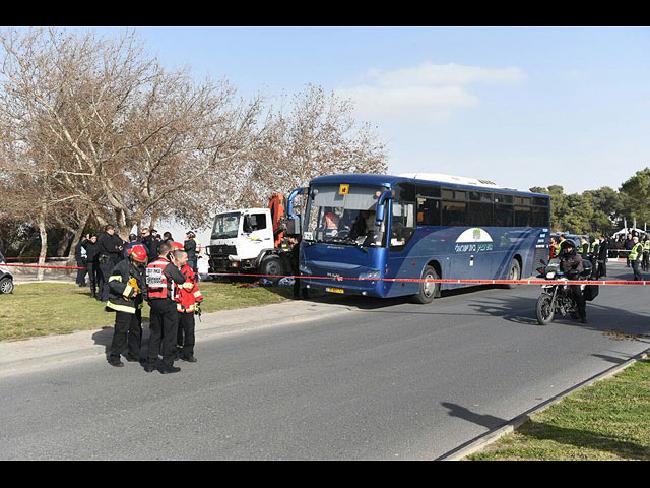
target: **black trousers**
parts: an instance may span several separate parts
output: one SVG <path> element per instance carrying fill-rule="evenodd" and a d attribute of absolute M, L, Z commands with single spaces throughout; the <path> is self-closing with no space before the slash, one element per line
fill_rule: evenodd
<path fill-rule="evenodd" d="M 76 283 L 76 284 L 80 286 L 84 286 L 85 284 L 85 279 L 87 271 L 87 264 L 85 260 L 81 260 L 77 261 L 77 266 L 83 268 L 77 270 Z"/>
<path fill-rule="evenodd" d="M 100 279 L 99 273 L 98 264 L 94 262 L 87 262 L 88 284 L 91 292 L 91 296 L 95 296 L 97 291 L 97 287 L 99 283 L 99 277 Z"/>
<path fill-rule="evenodd" d="M 650 253 L 648 251 L 644 251 L 642 255 L 642 267 L 643 271 L 647 271 L 649 267 L 650 262 L 649 261 L 649 255 Z"/>
<path fill-rule="evenodd" d="M 128 345 L 128 354 L 135 357 L 139 357 L 140 351 L 142 334 L 141 317 L 141 310 L 138 309 L 134 314 L 118 311 L 116 313 L 115 325 L 112 343 L 109 354 L 110 358 L 118 359 L 123 351 Z"/>
<path fill-rule="evenodd" d="M 109 288 L 108 281 L 110 277 L 112 269 L 115 265 L 114 261 L 109 259 L 109 260 L 100 263 L 101 278 L 100 283 L 100 297 L 101 301 L 106 302 L 109 298 Z"/>
<path fill-rule="evenodd" d="M 172 366 L 175 358 L 178 329 L 178 313 L 176 307 L 176 302 L 169 299 L 152 299 L 150 302 L 150 335 L 148 353 L 148 363 L 152 365 L 157 361 L 158 354 L 162 340 L 162 347 L 163 363 L 167 366 Z"/>
<path fill-rule="evenodd" d="M 181 347 L 181 355 L 187 358 L 193 356 L 194 352 L 195 338 L 195 318 L 194 313 L 188 313 L 178 312 L 179 319 L 179 323 L 177 337 L 177 344 L 180 349 Z"/>
<path fill-rule="evenodd" d="M 570 291 L 572 296 L 577 304 L 578 314 L 581 319 L 583 318 L 586 319 L 586 302 L 582 291 L 579 285 L 570 285 Z"/>
<path fill-rule="evenodd" d="M 597 261 L 598 265 L 598 269 L 597 278 L 606 277 L 606 260 L 599 260 Z"/>
<path fill-rule="evenodd" d="M 639 270 L 640 265 L 640 261 L 638 259 L 636 260 L 631 261 L 634 274 L 634 281 L 642 281 L 642 277 L 640 269 Z"/>

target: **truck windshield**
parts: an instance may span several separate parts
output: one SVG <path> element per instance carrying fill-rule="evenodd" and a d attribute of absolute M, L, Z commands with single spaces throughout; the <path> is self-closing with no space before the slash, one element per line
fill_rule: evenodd
<path fill-rule="evenodd" d="M 220 214 L 215 217 L 214 224 L 212 231 L 211 239 L 225 239 L 236 238 L 238 235 L 241 212 L 230 212 L 228 213 Z"/>
<path fill-rule="evenodd" d="M 385 223 L 378 228 L 375 224 L 377 200 L 384 188 L 347 185 L 330 185 L 311 188 L 309 203 L 307 210 L 305 231 L 302 239 L 312 241 L 363 246 L 384 246 Z"/>

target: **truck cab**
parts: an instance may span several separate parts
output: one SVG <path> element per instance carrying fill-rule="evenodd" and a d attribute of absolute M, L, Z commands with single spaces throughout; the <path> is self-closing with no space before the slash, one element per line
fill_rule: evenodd
<path fill-rule="evenodd" d="M 265 256 L 274 250 L 274 239 L 270 209 L 260 207 L 233 210 L 221 213 L 215 216 L 211 237 L 209 251 L 209 261 L 211 272 L 252 272 L 257 270 Z"/>

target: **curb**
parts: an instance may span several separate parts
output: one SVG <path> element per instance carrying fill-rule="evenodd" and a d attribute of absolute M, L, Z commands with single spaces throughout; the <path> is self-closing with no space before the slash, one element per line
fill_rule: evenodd
<path fill-rule="evenodd" d="M 449 451 L 436 459 L 436 461 L 461 461 L 467 456 L 483 449 L 498 440 L 505 435 L 514 432 L 534 415 L 543 411 L 556 404 L 575 391 L 604 379 L 608 378 L 626 369 L 639 360 L 650 357 L 650 349 L 636 355 L 621 364 L 612 367 L 585 380 L 569 388 L 512 419 L 505 425 L 497 429 L 481 435 Z"/>

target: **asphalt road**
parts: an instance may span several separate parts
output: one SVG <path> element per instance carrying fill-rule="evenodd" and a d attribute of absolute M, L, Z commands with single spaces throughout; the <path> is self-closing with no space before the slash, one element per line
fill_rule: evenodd
<path fill-rule="evenodd" d="M 589 325 L 560 320 L 546 326 L 535 325 L 534 308 L 538 287 L 524 286 L 514 290 L 487 288 L 448 295 L 426 307 L 395 300 L 346 299 L 351 309 L 336 316 L 297 324 L 268 327 L 213 338 L 197 345 L 198 364 L 179 363 L 183 371 L 174 375 L 148 374 L 131 362 L 121 369 L 111 368 L 101 359 L 0 379 L 0 459 L 434 459 L 579 382 L 609 368 L 650 347 L 647 288 L 602 287 L 599 297 L 588 306 Z M 611 266 L 610 277 L 630 276 L 626 268 Z"/>

